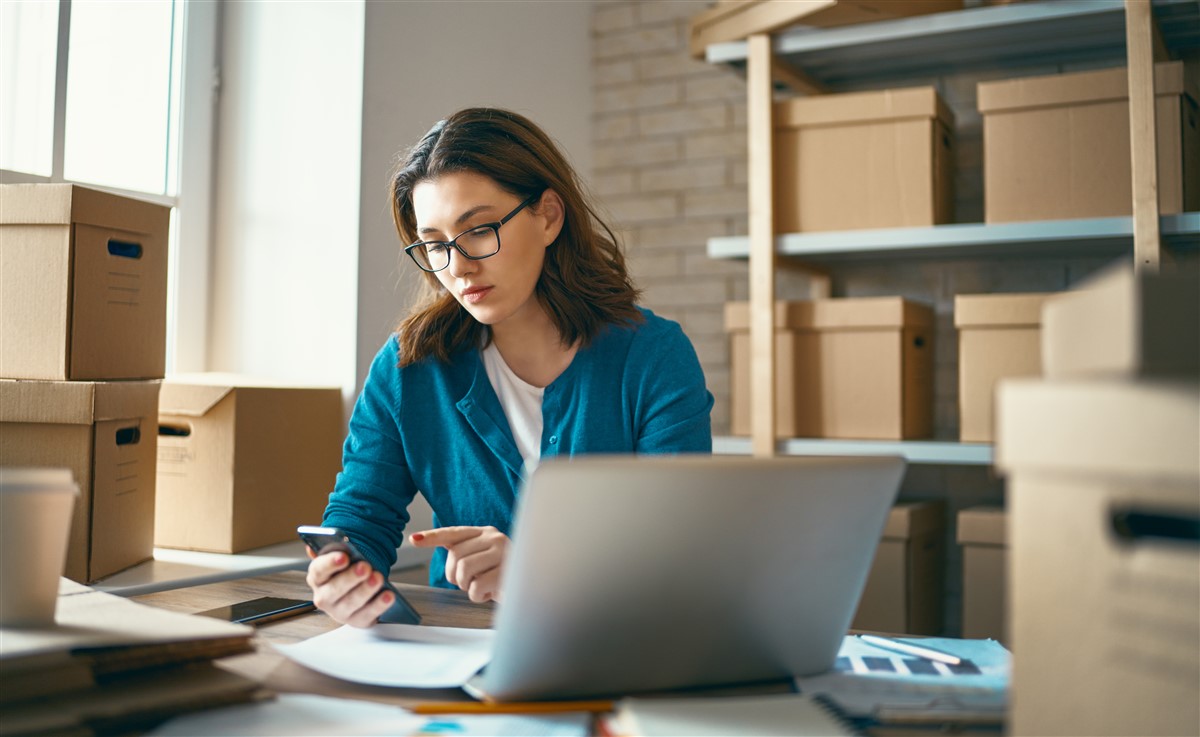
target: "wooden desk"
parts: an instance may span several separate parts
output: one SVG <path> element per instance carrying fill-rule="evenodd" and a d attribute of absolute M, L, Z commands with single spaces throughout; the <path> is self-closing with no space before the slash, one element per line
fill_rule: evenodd
<path fill-rule="evenodd" d="M 220 660 L 222 666 L 258 681 L 278 692 L 310 693 L 373 700 L 405 706 L 428 701 L 472 700 L 459 689 L 405 689 L 354 684 L 317 673 L 294 663 L 272 649 L 269 645 L 294 643 L 337 628 L 338 624 L 322 612 L 316 611 L 258 627 L 256 638 L 257 653 Z M 309 600 L 312 595 L 302 571 L 289 571 L 250 578 L 232 580 L 132 597 L 136 601 L 165 609 L 186 613 L 193 613 L 264 596 L 282 597 Z M 398 589 L 422 615 L 424 625 L 485 628 L 492 626 L 493 604 L 473 604 L 463 592 L 404 583 L 392 578 Z"/>
<path fill-rule="evenodd" d="M 383 702 L 405 706 L 432 701 L 472 701 L 461 689 L 405 689 L 355 684 L 320 674 L 298 665 L 273 650 L 269 645 L 294 643 L 337 628 L 338 624 L 319 611 L 260 626 L 255 639 L 258 649 L 257 653 L 223 659 L 222 666 L 258 681 L 278 692 L 310 693 Z M 263 596 L 310 599 L 311 594 L 301 570 L 278 573 L 135 596 L 133 600 L 173 611 L 193 613 Z M 392 581 L 422 616 L 426 625 L 483 628 L 492 626 L 493 604 L 472 604 L 465 593 L 403 582 L 423 579 L 423 572 L 392 575 Z M 943 737 L 954 734 L 999 735 L 997 728 L 948 725 L 939 729 L 881 726 L 868 729 L 869 735 L 915 737 Z M 790 693 L 793 689 L 790 679 L 771 683 L 695 690 L 670 694 L 684 696 Z"/>

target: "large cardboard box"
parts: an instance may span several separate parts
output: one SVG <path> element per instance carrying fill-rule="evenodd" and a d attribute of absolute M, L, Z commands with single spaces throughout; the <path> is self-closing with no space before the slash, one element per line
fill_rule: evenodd
<path fill-rule="evenodd" d="M 290 386 L 261 382 L 227 374 L 195 374 L 170 377 L 163 385 L 160 407 L 158 446 L 158 505 L 155 526 L 155 544 L 162 547 L 233 553 L 294 539 L 298 524 L 318 524 L 341 467 L 341 448 L 344 437 L 342 400 L 340 388 Z"/>
<path fill-rule="evenodd" d="M 958 515 L 956 539 L 962 550 L 963 573 L 962 604 L 962 636 L 966 638 L 989 638 L 1009 642 L 1006 599 L 1007 581 L 1007 547 L 1006 514 L 1003 508 L 989 507 L 974 507 L 961 510 Z"/>
<path fill-rule="evenodd" d="M 159 381 L 103 382 L 56 382 L 0 380 L 0 465 L 69 468 L 80 488 L 71 528 L 65 576 L 86 584 L 152 558 L 155 506 L 156 436 Z"/>
<path fill-rule="evenodd" d="M 851 626 L 855 629 L 894 633 L 936 635 L 941 633 L 944 585 L 945 547 L 944 527 L 945 505 L 942 501 L 899 502 L 890 513 L 854 619 Z"/>
<path fill-rule="evenodd" d="M 0 377 L 55 380 L 161 379 L 165 362 L 167 258 L 170 208 L 71 184 L 0 184 Z"/>
<path fill-rule="evenodd" d="M 776 303 L 776 429 L 778 437 L 806 437 L 888 439 L 923 438 L 932 434 L 932 385 L 934 316 L 931 307 L 898 297 L 881 297 L 787 302 Z M 731 335 L 731 432 L 736 435 L 750 434 L 749 303 L 742 302 L 726 303 L 725 324 Z"/>
<path fill-rule="evenodd" d="M 953 221 L 954 116 L 932 86 L 880 91 L 824 95 L 775 103 L 775 165 L 774 188 L 777 233 L 933 225 Z"/>
<path fill-rule="evenodd" d="M 993 409 L 995 384 L 1005 377 L 1037 376 L 1041 374 L 1041 311 L 1048 294 L 960 295 L 955 297 L 954 320 L 959 332 L 959 386 L 960 438 L 962 442 L 991 442 L 993 438 Z"/>
<path fill-rule="evenodd" d="M 997 222 L 1120 216 L 1132 213 L 1131 157 L 1127 76 L 1125 68 L 980 83 L 976 92 L 984 124 L 985 221 Z M 1186 80 L 1182 62 L 1157 64 L 1155 77 L 1159 204 L 1162 214 L 1200 210 L 1200 137 L 1194 81 Z"/>
<path fill-rule="evenodd" d="M 1000 386 L 996 464 L 1008 475 L 1013 673 L 1010 733 L 1018 735 L 1200 735 L 1200 553 L 1195 524 L 1200 515 L 1200 386 L 1194 381 L 1008 381 Z"/>
<path fill-rule="evenodd" d="M 1136 274 L 1127 263 L 1094 277 L 1077 289 L 1049 299 L 1044 308 L 1043 350 L 1045 373 L 1048 378 L 1087 377 L 1200 377 L 1200 282 L 1195 274 Z"/>

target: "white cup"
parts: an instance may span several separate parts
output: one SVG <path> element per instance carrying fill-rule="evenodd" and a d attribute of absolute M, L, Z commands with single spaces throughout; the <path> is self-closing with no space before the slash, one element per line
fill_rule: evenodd
<path fill-rule="evenodd" d="M 54 625 L 60 578 L 64 571 L 69 534 L 74 508 L 79 491 L 68 469 L 0 468 L 0 627 L 38 627 Z"/>

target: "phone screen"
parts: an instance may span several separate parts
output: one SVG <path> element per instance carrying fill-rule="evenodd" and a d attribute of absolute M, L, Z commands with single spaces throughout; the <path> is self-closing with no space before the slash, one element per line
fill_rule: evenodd
<path fill-rule="evenodd" d="M 311 611 L 315 608 L 313 602 L 294 599 L 274 597 L 262 597 L 198 613 L 202 616 L 207 616 L 239 623 L 250 623 L 259 624 Z"/>

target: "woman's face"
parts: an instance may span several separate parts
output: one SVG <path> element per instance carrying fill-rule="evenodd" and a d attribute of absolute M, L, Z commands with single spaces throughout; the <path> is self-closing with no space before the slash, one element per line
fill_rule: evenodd
<path fill-rule="evenodd" d="M 557 195 L 548 191 L 541 198 L 519 212 L 499 228 L 500 250 L 492 256 L 481 260 L 466 259 L 457 249 L 450 249 L 449 265 L 434 274 L 440 282 L 477 321 L 493 327 L 540 312 L 542 308 L 533 297 L 534 289 L 542 271 L 546 249 L 558 235 L 562 221 Z M 418 183 L 411 192 L 418 240 L 448 241 L 482 224 L 499 222 L 523 201 L 501 188 L 489 177 L 471 172 L 456 172 Z"/>

